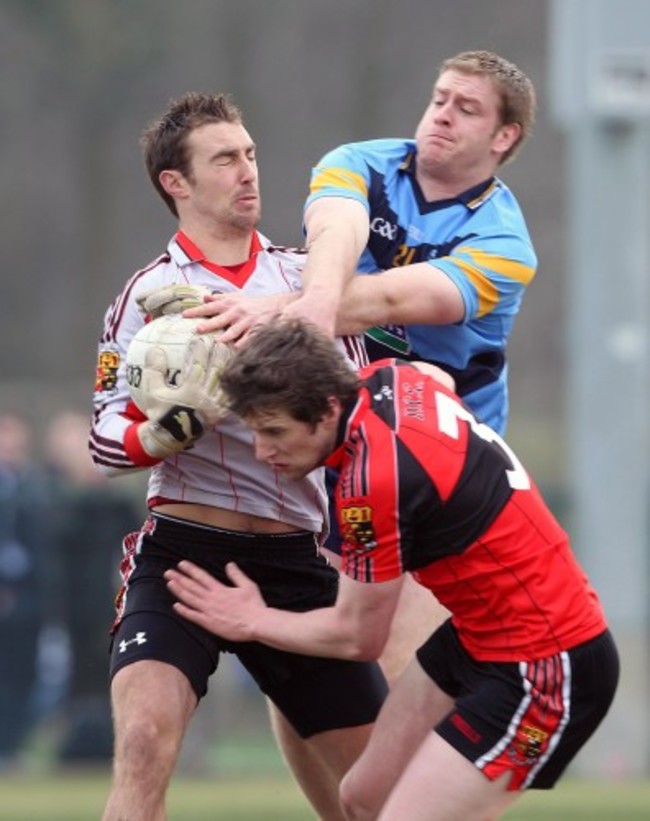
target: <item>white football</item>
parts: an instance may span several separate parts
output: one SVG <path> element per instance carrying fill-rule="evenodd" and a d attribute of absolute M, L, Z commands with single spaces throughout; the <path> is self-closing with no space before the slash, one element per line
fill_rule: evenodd
<path fill-rule="evenodd" d="M 142 376 L 147 351 L 153 347 L 158 347 L 164 350 L 168 365 L 165 382 L 170 386 L 177 386 L 185 359 L 188 344 L 195 337 L 197 325 L 205 319 L 199 318 L 186 318 L 179 314 L 162 315 L 146 324 L 134 336 L 127 351 L 126 362 L 126 379 L 132 399 L 141 411 L 146 413 L 149 407 L 148 398 L 142 388 Z"/>

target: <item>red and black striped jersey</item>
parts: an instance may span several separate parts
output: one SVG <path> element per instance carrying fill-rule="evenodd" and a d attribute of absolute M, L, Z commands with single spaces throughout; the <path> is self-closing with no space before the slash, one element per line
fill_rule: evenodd
<path fill-rule="evenodd" d="M 361 582 L 383 582 L 409 571 L 449 609 L 464 646 L 478 660 L 510 661 L 541 658 L 574 646 L 599 634 L 606 626 L 598 598 L 572 553 L 567 535 L 551 513 L 521 463 L 501 437 L 474 417 L 451 390 L 404 361 L 384 360 L 361 370 L 364 381 L 358 400 L 342 416 L 339 446 L 327 463 L 341 471 L 335 497 L 343 545 L 343 572 Z"/>

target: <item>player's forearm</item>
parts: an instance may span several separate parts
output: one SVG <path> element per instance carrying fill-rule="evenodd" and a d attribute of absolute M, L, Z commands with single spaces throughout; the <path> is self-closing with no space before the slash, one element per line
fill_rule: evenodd
<path fill-rule="evenodd" d="M 392 303 L 377 275 L 357 275 L 354 279 L 348 282 L 340 298 L 336 323 L 336 333 L 340 335 L 350 334 L 358 334 L 376 325 L 385 324 L 395 320 L 390 319 Z"/>
<path fill-rule="evenodd" d="M 461 321 L 464 315 L 464 302 L 456 285 L 441 271 L 428 263 L 418 263 L 400 268 L 395 268 L 376 274 L 356 276 L 347 284 L 340 300 L 336 329 L 338 334 L 356 334 L 376 325 L 392 323 L 401 324 L 421 324 L 442 325 Z"/>
<path fill-rule="evenodd" d="M 124 403 L 115 403 L 119 409 L 111 410 L 108 402 L 109 407 L 104 406 L 93 419 L 89 437 L 89 452 L 97 470 L 108 478 L 130 475 L 138 471 L 149 469 L 160 460 L 151 458 L 142 448 L 137 433 L 137 429 L 144 415 L 134 409 L 132 414 L 127 410 L 122 410 Z"/>
<path fill-rule="evenodd" d="M 252 639 L 284 651 L 316 656 L 341 658 L 351 660 L 375 660 L 380 654 L 384 644 L 370 635 L 367 627 L 363 627 L 355 621 L 346 620 L 335 606 L 306 612 L 296 613 L 267 607 L 258 622 L 252 625 Z"/>
<path fill-rule="evenodd" d="M 304 291 L 310 293 L 331 293 L 339 297 L 346 284 L 355 273 L 360 252 L 352 234 L 345 227 L 333 226 L 323 226 L 317 233 L 310 237 L 308 245 L 308 260 L 303 273 Z"/>
<path fill-rule="evenodd" d="M 309 655 L 362 660 L 377 659 L 386 643 L 399 593 L 402 579 L 380 585 L 361 584 L 340 576 L 337 605 L 299 613 L 268 607 L 258 587 L 235 563 L 228 563 L 225 569 L 231 584 L 225 584 L 197 565 L 184 560 L 176 568 L 167 570 L 165 576 L 169 589 L 176 599 L 174 608 L 182 616 L 211 632 L 233 641 L 257 641 L 282 650 Z"/>
<path fill-rule="evenodd" d="M 342 198 L 323 198 L 310 205 L 305 216 L 305 222 L 308 256 L 303 274 L 304 290 L 311 296 L 316 294 L 338 302 L 346 284 L 356 272 L 359 259 L 366 245 L 369 231 L 368 218 L 364 208 L 359 202 Z"/>

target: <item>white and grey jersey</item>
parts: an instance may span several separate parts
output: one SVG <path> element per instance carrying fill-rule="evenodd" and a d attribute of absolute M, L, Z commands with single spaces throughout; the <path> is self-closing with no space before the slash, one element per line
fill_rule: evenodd
<path fill-rule="evenodd" d="M 317 533 L 324 532 L 327 519 L 327 501 L 321 468 L 300 481 L 289 480 L 267 465 L 255 459 L 251 432 L 232 415 L 207 432 L 191 447 L 154 465 L 133 455 L 135 449 L 124 446 L 130 431 L 143 417 L 131 400 L 125 377 L 125 358 L 130 341 L 145 321 L 135 299 L 144 292 L 174 283 L 202 285 L 217 293 L 243 292 L 253 295 L 293 292 L 301 288 L 301 273 L 306 258 L 303 250 L 274 247 L 263 235 L 255 234 L 251 258 L 241 266 L 223 268 L 206 261 L 186 237 L 179 233 L 170 241 L 166 253 L 132 276 L 107 311 L 99 344 L 90 448 L 95 465 L 108 476 L 151 467 L 148 489 L 149 504 L 160 499 L 202 504 L 272 519 Z M 340 341 L 356 368 L 364 364 L 365 349 L 359 337 L 347 337 Z"/>

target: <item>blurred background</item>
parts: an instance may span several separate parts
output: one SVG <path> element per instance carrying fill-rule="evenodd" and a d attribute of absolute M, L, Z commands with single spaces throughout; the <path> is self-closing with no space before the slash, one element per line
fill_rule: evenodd
<path fill-rule="evenodd" d="M 616 706 L 576 769 L 589 777 L 632 778 L 649 774 L 648 685 L 648 345 L 648 118 L 650 114 L 650 20 L 644 0 L 399 0 L 183 0 L 0 0 L 1 164 L 4 194 L 0 320 L 0 760 L 8 768 L 38 753 L 50 762 L 107 760 L 110 750 L 105 651 L 121 536 L 142 519 L 142 479 L 105 481 L 95 475 L 84 450 L 98 338 L 105 309 L 130 275 L 162 252 L 175 226 L 144 172 L 138 142 L 141 130 L 172 98 L 188 90 L 230 92 L 258 146 L 263 206 L 262 231 L 281 244 L 301 244 L 301 213 L 311 167 L 326 150 L 345 141 L 411 135 L 428 100 L 439 62 L 463 49 L 493 49 L 519 65 L 537 86 L 539 112 L 534 136 L 501 175 L 514 190 L 524 210 L 539 258 L 539 271 L 523 304 L 510 346 L 511 419 L 508 437 L 576 541 L 576 550 L 602 594 L 624 654 L 624 678 Z M 208 751 L 239 728 L 267 734 L 263 705 L 239 669 L 229 665 L 202 710 L 208 718 L 188 741 L 187 766 L 204 767 Z"/>

